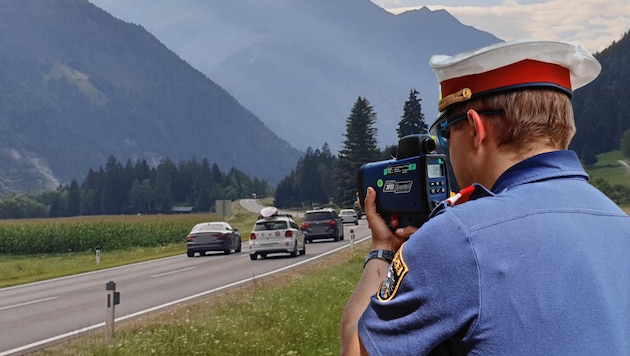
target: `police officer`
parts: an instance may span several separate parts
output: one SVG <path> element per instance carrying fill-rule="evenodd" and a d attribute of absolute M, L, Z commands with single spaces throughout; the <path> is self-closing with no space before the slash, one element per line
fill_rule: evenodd
<path fill-rule="evenodd" d="M 366 259 L 363 275 L 347 303 L 341 318 L 341 354 L 416 355 L 435 353 L 491 355 L 630 355 L 630 217 L 603 194 L 588 183 L 588 177 L 575 153 L 567 149 L 575 129 L 570 97 L 573 91 L 595 79 L 601 68 L 597 60 L 577 44 L 551 41 L 515 40 L 452 56 L 432 56 L 430 63 L 441 86 L 440 114 L 430 130 L 448 153 L 458 186 L 465 187 L 460 194 L 442 203 L 420 229 L 400 228 L 392 232 L 377 214 L 375 207 L 375 189 L 369 187 L 364 204 L 372 235 L 372 250 Z"/>

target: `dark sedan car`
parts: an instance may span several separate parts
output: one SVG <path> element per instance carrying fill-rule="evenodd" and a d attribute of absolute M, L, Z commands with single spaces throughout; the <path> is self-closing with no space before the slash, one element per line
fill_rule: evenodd
<path fill-rule="evenodd" d="M 186 237 L 187 245 L 187 253 L 188 257 L 194 257 L 197 252 L 202 257 L 207 251 L 223 251 L 224 254 L 230 254 L 233 250 L 236 252 L 241 252 L 241 236 L 238 230 L 226 222 L 204 222 L 194 226 L 191 231 Z"/>

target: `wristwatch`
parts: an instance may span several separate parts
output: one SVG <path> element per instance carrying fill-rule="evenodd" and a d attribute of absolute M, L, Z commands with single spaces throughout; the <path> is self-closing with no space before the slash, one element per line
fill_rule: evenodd
<path fill-rule="evenodd" d="M 389 263 L 393 261 L 394 256 L 394 252 L 389 250 L 386 250 L 380 249 L 378 250 L 373 250 L 368 253 L 365 259 L 364 265 L 364 269 L 369 260 L 376 258 L 381 259 Z"/>

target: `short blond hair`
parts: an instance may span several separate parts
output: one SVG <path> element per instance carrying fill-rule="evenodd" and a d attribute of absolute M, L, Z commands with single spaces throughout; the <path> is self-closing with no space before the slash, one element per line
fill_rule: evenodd
<path fill-rule="evenodd" d="M 551 89 L 537 89 L 525 89 L 491 95 L 471 100 L 461 104 L 461 112 L 465 113 L 468 109 L 483 110 L 503 110 L 503 115 L 488 115 L 486 121 L 497 139 L 499 146 L 512 151 L 520 155 L 525 154 L 532 149 L 534 145 L 542 144 L 557 149 L 567 149 L 576 131 L 573 111 L 570 99 L 565 93 Z"/>

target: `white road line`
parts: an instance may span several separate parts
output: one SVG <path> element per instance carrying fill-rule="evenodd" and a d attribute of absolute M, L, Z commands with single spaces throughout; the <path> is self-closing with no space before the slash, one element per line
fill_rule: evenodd
<path fill-rule="evenodd" d="M 48 301 L 57 299 L 60 297 L 48 297 L 50 298 L 46 298 L 38 300 L 22 303 L 8 306 L 2 307 L 0 307 L 0 310 L 4 310 L 14 308 L 28 305 L 45 302 Z"/>
<path fill-rule="evenodd" d="M 183 268 L 185 269 L 176 270 L 159 274 L 157 274 L 150 277 L 154 278 L 168 275 L 182 272 L 195 269 L 198 267 L 194 266 L 193 267 Z"/>

